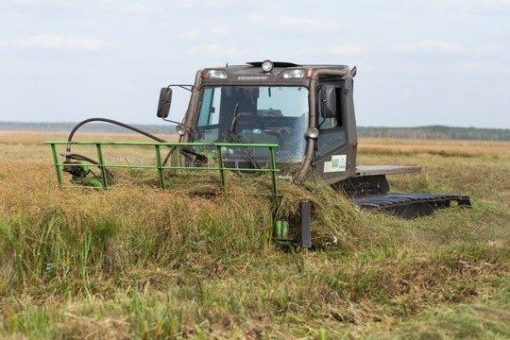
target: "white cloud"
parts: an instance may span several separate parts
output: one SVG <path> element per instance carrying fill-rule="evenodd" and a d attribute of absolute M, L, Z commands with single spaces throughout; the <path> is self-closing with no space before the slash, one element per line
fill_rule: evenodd
<path fill-rule="evenodd" d="M 467 1 L 463 3 L 461 9 L 468 13 L 472 14 L 481 15 L 508 15 L 510 12 L 510 2 L 507 0 L 501 0 L 481 1 Z"/>
<path fill-rule="evenodd" d="M 367 49 L 363 47 L 347 43 L 345 44 L 339 45 L 331 47 L 328 51 L 331 55 L 345 57 L 356 57 L 364 54 L 368 52 L 368 49 Z"/>
<path fill-rule="evenodd" d="M 24 5 L 46 5 L 63 4 L 67 1 L 64 0 L 7 0 L 8 3 Z"/>
<path fill-rule="evenodd" d="M 412 42 L 410 43 L 397 45 L 391 48 L 390 51 L 395 52 L 413 53 L 414 52 L 441 53 L 451 55 L 464 55 L 471 58 L 482 58 L 493 57 L 506 54 L 507 48 L 500 45 L 491 44 L 469 47 L 466 46 L 459 43 L 436 40 L 427 40 L 425 41 Z"/>
<path fill-rule="evenodd" d="M 492 57 L 500 55 L 508 55 L 508 47 L 506 48 L 502 47 L 504 46 L 495 45 L 485 45 L 479 47 L 475 49 L 474 50 L 477 56 L 484 57 Z"/>
<path fill-rule="evenodd" d="M 233 5 L 241 3 L 237 0 L 188 0 L 184 1 L 180 0 L 178 1 L 174 1 L 173 5 L 177 5 L 181 7 L 188 8 L 203 8 L 204 6 L 208 7 L 217 8 L 222 8 L 229 7 Z M 257 2 L 254 0 L 250 0 L 253 2 Z M 245 0 L 246 2 L 250 2 Z M 257 0 L 260 1 L 262 0 Z"/>
<path fill-rule="evenodd" d="M 425 40 L 423 41 L 413 42 L 405 44 L 398 45 L 393 47 L 392 50 L 396 52 L 427 52 L 431 53 L 435 52 L 451 54 L 456 54 L 464 52 L 464 47 L 458 43 L 445 41 L 435 40 Z"/>
<path fill-rule="evenodd" d="M 267 0 L 246 0 L 242 2 L 237 0 L 169 0 L 165 1 L 159 1 L 157 5 L 154 5 L 154 2 L 151 3 L 147 1 L 142 5 L 142 1 L 138 4 L 129 4 L 124 6 L 124 10 L 138 13 L 141 12 L 153 12 L 156 10 L 164 8 L 173 10 L 182 9 L 192 9 L 203 10 L 204 8 L 221 9 L 238 5 L 243 5 L 250 2 L 256 4 L 261 1 L 269 1 Z M 99 0 L 102 2 L 109 2 L 119 4 L 126 0 Z M 22 1 L 38 1 L 36 0 L 19 0 Z"/>
<path fill-rule="evenodd" d="M 198 29 L 194 29 L 185 31 L 179 35 L 179 38 L 184 41 L 199 41 L 197 40 L 210 41 L 211 36 L 225 36 L 229 30 L 223 26 L 215 26 L 217 27 L 208 28 L 206 32 Z"/>
<path fill-rule="evenodd" d="M 341 28 L 336 22 L 328 20 L 318 20 L 309 18 L 293 17 L 288 16 L 278 17 L 270 17 L 258 15 L 251 15 L 248 20 L 253 23 L 266 26 L 267 27 L 279 27 L 288 30 L 303 32 L 304 31 L 308 32 L 315 33 L 327 31 L 337 31 Z"/>
<path fill-rule="evenodd" d="M 235 0 L 202 0 L 197 2 L 200 4 L 205 3 L 207 6 L 212 7 L 223 8 L 237 3 L 237 1 Z"/>
<path fill-rule="evenodd" d="M 218 36 L 223 36 L 227 34 L 228 30 L 226 27 L 222 26 L 217 26 L 212 28 L 211 29 L 211 33 Z"/>
<path fill-rule="evenodd" d="M 200 31 L 196 29 L 191 30 L 183 32 L 179 37 L 183 40 L 188 41 L 190 41 L 197 40 L 200 36 Z"/>
<path fill-rule="evenodd" d="M 456 12 L 465 13 L 471 15 L 494 16 L 502 16 L 510 14 L 510 0 L 433 0 L 421 1 L 395 0 L 397 1 L 387 2 L 389 6 L 393 6 L 394 9 L 399 10 L 412 11 L 416 13 L 427 11 L 433 12 L 437 14 L 443 12 L 448 14 Z"/>
<path fill-rule="evenodd" d="M 226 60 L 230 57 L 234 56 L 239 55 L 239 49 L 232 47 L 226 47 L 216 44 L 206 44 L 202 45 L 189 49 L 187 52 L 188 56 L 199 57 L 205 56 L 217 58 L 222 57 L 226 58 Z"/>
<path fill-rule="evenodd" d="M 139 4 L 130 4 L 125 6 L 124 5 L 124 10 L 131 13 L 142 14 L 148 13 L 152 11 L 152 8 L 149 7 L 145 5 Z"/>
<path fill-rule="evenodd" d="M 41 49 L 65 49 L 87 51 L 97 51 L 103 46 L 102 42 L 96 39 L 76 37 L 63 35 L 45 34 L 23 39 L 12 41 L 0 42 L 0 47 L 5 48 L 13 47 L 18 48 Z"/>

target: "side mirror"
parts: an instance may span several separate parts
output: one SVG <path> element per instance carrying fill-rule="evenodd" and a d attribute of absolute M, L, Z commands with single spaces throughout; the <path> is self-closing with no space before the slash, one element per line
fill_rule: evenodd
<path fill-rule="evenodd" d="M 169 114 L 170 110 L 171 103 L 172 97 L 172 89 L 168 87 L 166 87 L 161 89 L 160 94 L 157 112 L 157 117 L 162 118 L 167 118 Z"/>
<path fill-rule="evenodd" d="M 337 107 L 336 88 L 333 86 L 328 86 L 326 85 L 321 87 L 320 104 L 321 114 L 323 118 L 335 118 L 337 113 Z"/>

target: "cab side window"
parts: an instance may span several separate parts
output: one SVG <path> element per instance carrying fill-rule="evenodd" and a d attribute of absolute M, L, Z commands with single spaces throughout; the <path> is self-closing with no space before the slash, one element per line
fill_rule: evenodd
<path fill-rule="evenodd" d="M 200 110 L 198 121 L 198 127 L 206 127 L 218 125 L 219 121 L 220 104 L 221 94 L 221 88 L 215 88 L 211 87 L 206 89 L 204 91 L 202 104 Z"/>
<path fill-rule="evenodd" d="M 319 152 L 321 155 L 327 153 L 332 150 L 345 144 L 346 140 L 344 125 L 344 109 L 343 90 L 341 86 L 337 84 L 323 84 L 319 89 L 319 109 L 318 126 L 320 131 L 318 143 L 319 147 Z"/>
<path fill-rule="evenodd" d="M 219 137 L 219 119 L 221 107 L 221 88 L 209 87 L 204 90 L 202 103 L 200 109 L 197 123 L 198 127 L 197 131 L 204 142 L 215 142 Z"/>
<path fill-rule="evenodd" d="M 327 130 L 327 129 L 343 127 L 342 112 L 342 97 L 341 88 L 339 87 L 329 85 L 324 87 L 321 91 L 320 102 L 320 107 L 319 128 L 323 130 Z"/>

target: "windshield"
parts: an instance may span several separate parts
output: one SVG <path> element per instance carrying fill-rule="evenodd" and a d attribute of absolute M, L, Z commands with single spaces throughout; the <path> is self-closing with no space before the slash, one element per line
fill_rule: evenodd
<path fill-rule="evenodd" d="M 204 88 L 198 119 L 196 140 L 203 142 L 272 143 L 278 144 L 277 162 L 300 162 L 304 156 L 306 141 L 304 136 L 308 122 L 308 91 L 306 87 L 288 86 L 210 86 Z M 250 150 L 254 157 L 267 159 L 267 150 L 263 149 Z"/>

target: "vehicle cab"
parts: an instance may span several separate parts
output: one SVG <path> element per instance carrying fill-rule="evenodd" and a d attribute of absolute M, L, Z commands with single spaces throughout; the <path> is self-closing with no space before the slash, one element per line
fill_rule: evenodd
<path fill-rule="evenodd" d="M 352 174 L 355 170 L 357 141 L 352 92 L 352 79 L 356 72 L 343 65 L 301 65 L 285 62 L 272 62 L 267 60 L 263 62 L 251 62 L 247 64 L 204 69 L 197 72 L 188 109 L 183 122 L 182 141 L 190 141 L 210 143 L 220 142 L 257 144 L 258 143 L 271 143 L 278 144 L 276 159 L 279 168 L 285 169 L 296 178 L 303 178 L 311 168 L 328 182 L 333 183 Z M 267 150 L 253 148 L 249 151 L 232 148 L 227 151 L 226 161 L 245 166 L 255 166 L 260 162 L 267 162 Z"/>

